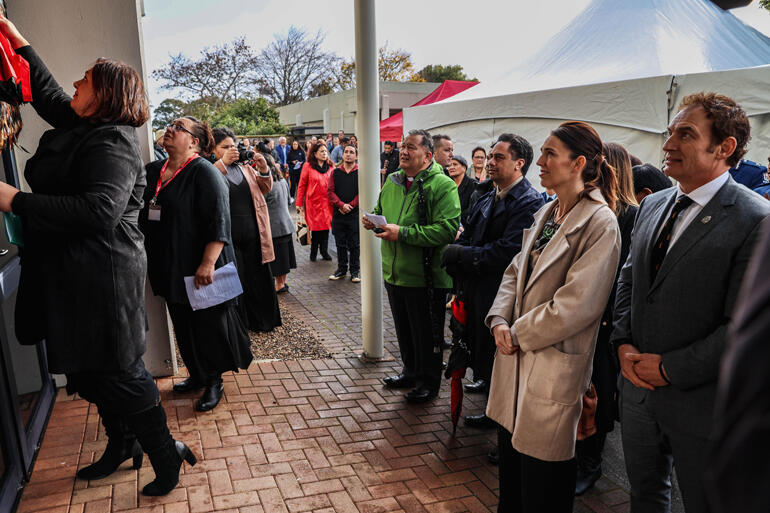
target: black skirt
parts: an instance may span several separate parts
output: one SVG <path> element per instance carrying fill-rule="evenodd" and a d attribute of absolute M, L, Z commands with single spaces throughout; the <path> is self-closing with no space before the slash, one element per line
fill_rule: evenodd
<path fill-rule="evenodd" d="M 200 383 L 206 385 L 215 383 L 223 372 L 247 368 L 253 359 L 248 334 L 236 308 L 234 300 L 205 309 L 194 311 L 186 304 L 171 303 L 167 304 L 174 328 L 180 353 L 191 377 Z"/>
<path fill-rule="evenodd" d="M 273 238 L 273 243 L 275 259 L 270 265 L 273 276 L 279 276 L 288 274 L 291 269 L 296 269 L 297 265 L 293 244 L 293 234 L 286 235 Z"/>
<path fill-rule="evenodd" d="M 268 332 L 281 325 L 280 309 L 269 264 L 262 262 L 261 242 L 252 199 L 248 184 L 244 178 L 238 185 L 230 183 L 231 217 L 231 229 L 237 270 L 244 292 L 237 300 L 239 312 L 249 330 L 262 332 Z"/>

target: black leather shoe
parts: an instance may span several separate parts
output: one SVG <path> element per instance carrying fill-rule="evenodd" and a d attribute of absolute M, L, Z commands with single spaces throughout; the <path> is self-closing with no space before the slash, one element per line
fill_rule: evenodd
<path fill-rule="evenodd" d="M 404 395 L 405 399 L 410 403 L 416 404 L 420 404 L 428 402 L 433 400 L 438 394 L 438 390 L 432 390 L 424 386 L 420 386 L 405 394 Z"/>
<path fill-rule="evenodd" d="M 498 465 L 499 463 L 499 455 L 498 448 L 493 448 L 488 452 L 487 457 L 488 460 L 490 464 L 494 465 Z"/>
<path fill-rule="evenodd" d="M 203 412 L 211 410 L 217 406 L 221 399 L 223 394 L 223 384 L 220 382 L 213 385 L 207 386 L 199 400 L 195 404 L 195 411 Z"/>
<path fill-rule="evenodd" d="M 407 388 L 411 388 L 415 386 L 415 382 L 413 378 L 402 373 L 395 376 L 389 376 L 384 378 L 383 381 L 386 387 L 394 389 Z"/>
<path fill-rule="evenodd" d="M 464 417 L 464 422 L 466 426 L 482 429 L 489 429 L 496 428 L 497 426 L 496 422 L 491 419 L 484 414 L 477 415 L 470 415 Z"/>
<path fill-rule="evenodd" d="M 331 261 L 332 259 L 332 257 L 327 253 L 321 255 L 323 260 L 326 261 Z"/>
<path fill-rule="evenodd" d="M 199 390 L 199 389 L 203 388 L 203 385 L 199 383 L 191 377 L 189 377 L 183 381 L 174 385 L 173 386 L 173 391 L 179 393 L 185 393 Z"/>
<path fill-rule="evenodd" d="M 592 472 L 588 472 L 578 468 L 577 475 L 575 493 L 576 497 L 582 495 L 594 486 L 594 485 L 602 475 L 601 466 L 598 469 Z"/>
<path fill-rule="evenodd" d="M 466 384 L 464 387 L 464 390 L 469 393 L 487 393 L 488 389 L 488 382 L 483 379 L 479 379 L 470 384 Z"/>

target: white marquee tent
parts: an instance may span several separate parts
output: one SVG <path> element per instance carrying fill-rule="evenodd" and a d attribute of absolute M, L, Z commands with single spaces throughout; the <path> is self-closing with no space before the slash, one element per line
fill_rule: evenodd
<path fill-rule="evenodd" d="M 706 0 L 595 0 L 574 20 L 525 63 L 494 83 L 482 83 L 450 99 L 432 105 L 404 109 L 404 129 L 421 128 L 450 135 L 455 142 L 455 153 L 467 156 L 475 145 L 487 146 L 502 132 L 513 132 L 525 136 L 533 145 L 537 159 L 540 146 L 550 131 L 563 121 L 574 119 L 591 123 L 606 142 L 618 142 L 644 161 L 660 166 L 665 131 L 684 95 L 700 91 L 716 91 L 735 98 L 749 114 L 753 129 L 748 158 L 765 163 L 770 152 L 770 39 Z M 537 186 L 537 171 L 527 176 Z"/>

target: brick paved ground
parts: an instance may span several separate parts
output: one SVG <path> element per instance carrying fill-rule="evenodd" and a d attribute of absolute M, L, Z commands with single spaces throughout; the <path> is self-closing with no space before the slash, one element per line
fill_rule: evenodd
<path fill-rule="evenodd" d="M 195 468 L 184 465 L 179 487 L 164 498 L 141 497 L 138 490 L 154 476 L 147 460 L 139 472 L 124 467 L 107 479 L 91 482 L 74 480 L 77 468 L 89 463 L 103 451 L 105 440 L 95 408 L 84 401 L 59 394 L 32 476 L 18 509 L 18 513 L 99 513 L 103 512 L 190 513 L 213 511 L 233 513 L 302 512 L 481 512 L 497 510 L 497 468 L 488 464 L 485 455 L 492 446 L 493 433 L 462 427 L 452 434 L 447 384 L 433 405 L 407 406 L 399 393 L 383 388 L 379 379 L 400 369 L 394 357 L 377 364 L 364 364 L 355 356 L 360 346 L 360 313 L 358 284 L 326 280 L 336 266 L 329 262 L 308 263 L 306 248 L 296 248 L 300 268 L 289 275 L 291 294 L 282 296 L 282 305 L 315 327 L 334 359 L 254 363 L 246 372 L 225 374 L 225 399 L 213 412 L 195 413 L 192 407 L 195 396 L 177 395 L 170 388 L 184 376 L 157 380 L 173 434 L 187 443 L 200 458 Z M 575 502 L 575 512 L 628 512 L 628 494 L 604 477 L 593 491 Z M 391 318 L 386 310 L 385 333 L 387 355 L 398 355 Z M 474 413 L 484 408 L 477 395 L 465 396 L 465 412 Z"/>

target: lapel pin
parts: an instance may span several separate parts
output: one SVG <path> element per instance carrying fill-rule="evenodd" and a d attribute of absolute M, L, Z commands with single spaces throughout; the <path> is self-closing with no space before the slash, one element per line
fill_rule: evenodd
<path fill-rule="evenodd" d="M 708 223 L 713 218 L 710 216 L 706 216 L 700 220 L 704 224 Z"/>

